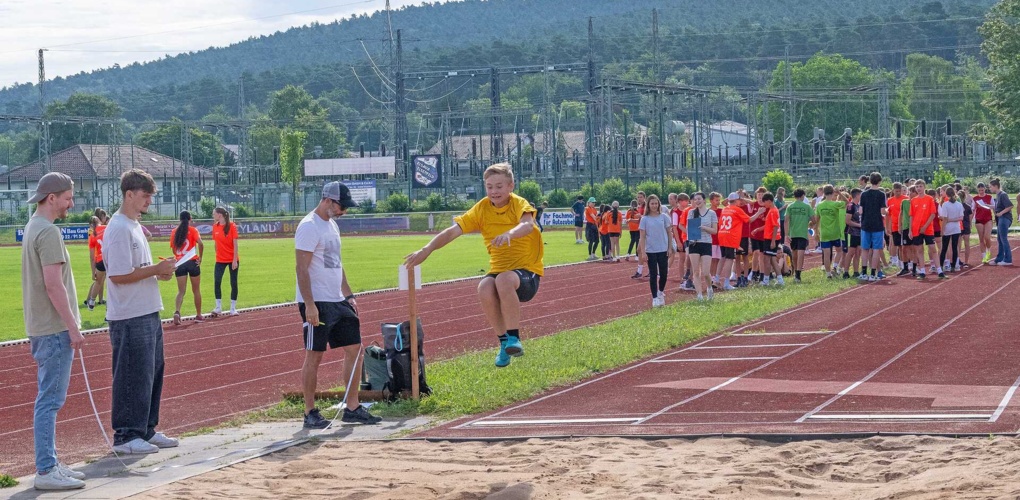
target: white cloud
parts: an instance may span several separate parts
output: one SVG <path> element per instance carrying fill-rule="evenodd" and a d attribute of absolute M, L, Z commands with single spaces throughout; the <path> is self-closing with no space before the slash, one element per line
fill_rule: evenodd
<path fill-rule="evenodd" d="M 169 54 L 206 49 L 211 46 L 223 46 L 254 36 L 267 34 L 316 21 L 325 23 L 357 13 L 372 12 L 384 8 L 385 0 L 292 0 L 286 3 L 261 0 L 179 0 L 165 1 L 143 0 L 108 0 L 101 2 L 82 0 L 4 0 L 0 8 L 0 19 L 4 20 L 0 35 L 0 86 L 37 80 L 37 49 L 50 48 L 45 56 L 47 78 L 72 75 L 84 71 L 153 60 Z M 392 8 L 419 3 L 411 0 L 391 0 Z"/>

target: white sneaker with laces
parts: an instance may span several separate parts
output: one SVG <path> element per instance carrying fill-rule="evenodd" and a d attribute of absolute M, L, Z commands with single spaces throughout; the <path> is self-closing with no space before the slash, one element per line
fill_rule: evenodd
<path fill-rule="evenodd" d="M 222 314 L 222 308 L 219 306 L 216 307 L 209 313 L 213 316 L 218 316 L 218 315 Z"/>
<path fill-rule="evenodd" d="M 36 490 L 53 491 L 79 489 L 85 487 L 85 482 L 81 480 L 65 475 L 59 467 L 55 467 L 45 474 L 36 474 L 34 482 L 34 487 Z"/>
<path fill-rule="evenodd" d="M 156 446 L 159 448 L 171 448 L 179 446 L 179 440 L 175 438 L 171 438 L 167 436 L 161 432 L 156 432 L 148 441 L 149 444 Z"/>
<path fill-rule="evenodd" d="M 232 309 L 229 311 L 229 315 L 232 316 L 238 316 L 239 314 L 239 313 L 236 309 Z"/>
<path fill-rule="evenodd" d="M 150 454 L 159 452 L 159 447 L 140 438 L 136 438 L 131 441 L 114 446 L 113 449 L 117 454 L 131 455 L 132 454 Z"/>
<path fill-rule="evenodd" d="M 784 286 L 785 284 L 784 280 L 782 276 L 778 276 L 776 281 L 776 285 L 780 286 Z"/>

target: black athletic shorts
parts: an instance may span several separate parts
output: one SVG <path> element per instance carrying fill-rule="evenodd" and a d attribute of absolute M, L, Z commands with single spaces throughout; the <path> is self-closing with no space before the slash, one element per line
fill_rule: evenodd
<path fill-rule="evenodd" d="M 100 261 L 95 263 L 95 268 L 98 272 L 102 272 L 105 273 L 106 271 L 105 263 L 104 261 Z"/>
<path fill-rule="evenodd" d="M 763 252 L 766 247 L 766 240 L 752 239 L 750 241 L 752 251 L 758 251 Z"/>
<path fill-rule="evenodd" d="M 710 256 L 712 255 L 712 247 L 711 243 L 699 242 L 688 242 L 688 252 L 693 255 Z"/>
<path fill-rule="evenodd" d="M 861 235 L 854 235 L 846 234 L 843 239 L 842 246 L 845 252 L 849 248 L 859 248 L 861 245 Z"/>
<path fill-rule="evenodd" d="M 522 304 L 529 301 L 536 295 L 539 288 L 541 277 L 530 271 L 520 269 L 516 269 L 511 272 L 516 273 L 521 281 L 516 291 L 519 300 Z M 498 274 L 487 274 L 486 276 L 495 279 Z"/>
<path fill-rule="evenodd" d="M 770 256 L 776 256 L 782 247 L 776 242 L 774 246 L 772 241 L 764 240 L 766 241 L 762 241 L 763 245 L 763 249 L 762 250 L 763 254 Z"/>
<path fill-rule="evenodd" d="M 574 219 L 574 226 L 579 228 L 583 227 L 583 217 L 579 216 L 575 216 Z"/>
<path fill-rule="evenodd" d="M 740 247 L 736 251 L 737 254 L 742 255 L 748 255 L 750 246 L 750 239 L 745 237 L 741 239 Z"/>
<path fill-rule="evenodd" d="M 201 272 L 200 268 L 196 260 L 192 259 L 176 268 L 174 273 L 176 277 L 180 277 L 187 276 L 195 277 L 200 276 Z"/>
<path fill-rule="evenodd" d="M 320 352 L 326 351 L 327 344 L 332 349 L 361 344 L 360 327 L 360 320 L 352 305 L 348 301 L 336 302 L 323 302 L 315 301 L 319 314 L 319 325 L 310 325 L 303 327 L 304 350 Z M 305 314 L 306 307 L 304 303 L 299 303 L 299 311 L 303 324 L 307 322 Z"/>
<path fill-rule="evenodd" d="M 621 235 L 621 233 L 619 232 L 611 232 L 607 235 L 611 238 L 619 238 Z"/>
<path fill-rule="evenodd" d="M 734 260 L 736 257 L 737 249 L 728 247 L 721 246 L 720 249 L 722 259 L 727 259 Z"/>
<path fill-rule="evenodd" d="M 911 240 L 911 245 L 918 246 L 927 245 L 931 245 L 935 244 L 935 237 L 928 235 L 919 235 Z"/>
<path fill-rule="evenodd" d="M 911 238 L 909 229 L 905 229 L 900 231 L 901 235 L 902 246 L 908 246 L 912 244 L 911 242 L 912 238 Z"/>
<path fill-rule="evenodd" d="M 903 238 L 901 232 L 897 231 L 897 232 L 892 233 L 892 239 L 893 245 L 898 246 L 902 246 L 903 244 L 902 242 Z"/>
<path fill-rule="evenodd" d="M 808 238 L 803 238 L 795 237 L 790 239 L 790 246 L 792 250 L 797 251 L 803 251 L 807 250 L 808 246 Z"/>

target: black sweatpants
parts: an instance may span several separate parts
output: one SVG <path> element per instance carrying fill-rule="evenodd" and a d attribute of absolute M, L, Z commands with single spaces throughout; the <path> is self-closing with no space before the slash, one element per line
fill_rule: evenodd
<path fill-rule="evenodd" d="M 215 299 L 219 300 L 222 299 L 221 284 L 225 268 L 230 270 L 231 300 L 237 301 L 237 293 L 238 285 L 237 280 L 239 265 L 237 270 L 232 268 L 232 263 L 222 263 L 216 262 L 214 270 L 214 291 Z"/>
<path fill-rule="evenodd" d="M 656 252 L 647 254 L 649 273 L 649 285 L 653 299 L 658 296 L 658 292 L 665 291 L 668 274 L 668 252 Z"/>
<path fill-rule="evenodd" d="M 635 231 L 631 230 L 633 231 L 629 231 L 630 235 L 630 240 L 628 248 L 627 254 L 633 254 L 636 249 L 638 249 L 638 246 L 640 238 L 640 230 Z"/>
<path fill-rule="evenodd" d="M 950 246 L 952 247 L 952 259 L 950 262 L 950 267 L 956 266 L 958 261 L 958 251 L 960 234 L 955 234 L 951 235 L 942 235 L 942 247 L 939 261 L 940 265 L 945 262 L 947 253 Z"/>

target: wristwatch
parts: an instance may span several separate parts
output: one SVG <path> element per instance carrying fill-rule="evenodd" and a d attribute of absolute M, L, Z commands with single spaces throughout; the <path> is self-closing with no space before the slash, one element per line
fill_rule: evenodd
<path fill-rule="evenodd" d="M 355 298 L 355 295 L 352 294 L 344 297 L 345 300 L 349 301 Z"/>

